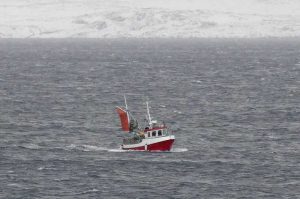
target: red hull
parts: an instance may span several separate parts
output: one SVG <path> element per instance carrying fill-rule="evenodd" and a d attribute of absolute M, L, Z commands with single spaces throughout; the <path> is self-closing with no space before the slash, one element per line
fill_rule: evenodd
<path fill-rule="evenodd" d="M 147 146 L 147 150 L 146 151 L 170 151 L 174 142 L 174 139 L 169 139 L 171 140 L 168 140 L 156 143 L 151 144 Z M 145 151 L 145 148 L 144 146 L 140 146 L 142 147 L 128 148 L 123 148 L 122 146 L 122 149 L 126 150 L 130 150 Z"/>

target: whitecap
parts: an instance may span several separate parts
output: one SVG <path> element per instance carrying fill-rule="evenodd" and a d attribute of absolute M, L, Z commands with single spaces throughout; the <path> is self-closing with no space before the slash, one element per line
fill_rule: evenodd
<path fill-rule="evenodd" d="M 182 114 L 182 112 L 177 110 L 172 111 L 175 113 Z"/>
<path fill-rule="evenodd" d="M 192 83 L 202 83 L 202 81 L 200 80 L 192 80 Z"/>
<path fill-rule="evenodd" d="M 75 149 L 76 147 L 76 145 L 75 144 L 71 144 L 71 145 L 66 146 L 66 148 L 71 149 Z"/>
<path fill-rule="evenodd" d="M 44 167 L 40 167 L 36 170 L 44 170 L 46 168 Z"/>
<path fill-rule="evenodd" d="M 7 184 L 7 186 L 16 187 L 24 187 L 20 184 L 16 183 L 9 183 L 11 184 Z"/>
<path fill-rule="evenodd" d="M 99 190 L 94 188 L 94 189 L 89 190 L 79 193 L 75 194 L 77 195 L 88 194 L 88 193 L 99 192 Z"/>
<path fill-rule="evenodd" d="M 31 149 L 36 150 L 41 148 L 41 146 L 35 144 L 29 143 L 30 144 L 26 144 L 20 145 L 20 147 L 28 149 Z"/>

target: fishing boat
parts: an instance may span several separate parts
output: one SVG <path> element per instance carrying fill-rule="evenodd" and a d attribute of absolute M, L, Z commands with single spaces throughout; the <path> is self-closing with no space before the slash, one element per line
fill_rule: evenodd
<path fill-rule="evenodd" d="M 121 148 L 124 150 L 150 151 L 170 151 L 175 140 L 175 136 L 171 132 L 165 124 L 164 122 L 160 123 L 152 118 L 150 114 L 149 105 L 146 101 L 147 114 L 147 118 L 146 116 L 144 127 L 140 127 L 139 122 L 134 118 L 132 114 L 129 110 L 127 104 L 126 97 L 124 96 L 125 103 L 125 107 L 115 107 L 119 115 L 121 123 L 121 127 L 123 131 L 127 133 L 129 137 L 123 139 L 123 144 L 122 142 Z"/>

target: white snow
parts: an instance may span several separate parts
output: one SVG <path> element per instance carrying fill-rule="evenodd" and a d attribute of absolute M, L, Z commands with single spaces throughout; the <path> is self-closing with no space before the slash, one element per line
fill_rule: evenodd
<path fill-rule="evenodd" d="M 151 37 L 300 37 L 300 0 L 0 0 L 0 37 L 7 38 L 26 38 L 30 37 L 45 38 L 83 37 L 96 38 L 107 38 L 130 37 L 146 38 Z"/>

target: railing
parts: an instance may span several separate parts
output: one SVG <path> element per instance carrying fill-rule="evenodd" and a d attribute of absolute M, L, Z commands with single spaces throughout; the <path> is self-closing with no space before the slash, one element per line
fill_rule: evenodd
<path fill-rule="evenodd" d="M 132 144 L 137 144 L 141 142 L 142 142 L 142 138 L 138 137 L 135 137 L 131 138 L 127 138 L 123 139 L 123 144 L 127 144 L 125 145 Z"/>

